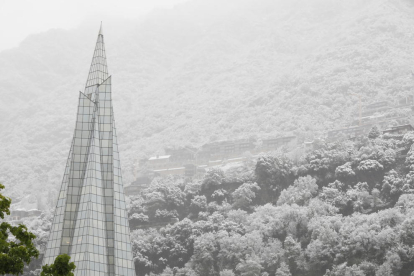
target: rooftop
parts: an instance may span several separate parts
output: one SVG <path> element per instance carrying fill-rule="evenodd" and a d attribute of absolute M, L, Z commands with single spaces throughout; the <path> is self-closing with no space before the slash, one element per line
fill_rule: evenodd
<path fill-rule="evenodd" d="M 171 155 L 165 155 L 163 156 L 154 156 L 148 159 L 151 161 L 152 160 L 167 159 L 171 157 Z"/>

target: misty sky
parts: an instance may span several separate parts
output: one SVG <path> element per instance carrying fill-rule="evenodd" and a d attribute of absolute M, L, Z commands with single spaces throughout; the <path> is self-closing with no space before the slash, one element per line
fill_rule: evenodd
<path fill-rule="evenodd" d="M 84 0 L 0 0 L 0 51 L 17 46 L 25 38 L 31 34 L 42 32 L 54 28 L 61 28 L 68 29 L 76 27 L 85 20 L 94 20 L 99 21 L 107 19 L 132 19 L 138 16 L 146 13 L 157 7 L 163 7 L 167 8 L 172 7 L 176 4 L 188 1 L 189 0 Z"/>

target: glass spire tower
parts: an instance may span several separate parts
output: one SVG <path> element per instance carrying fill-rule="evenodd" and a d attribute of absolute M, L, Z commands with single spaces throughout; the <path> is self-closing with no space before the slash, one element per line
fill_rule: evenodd
<path fill-rule="evenodd" d="M 104 44 L 104 39 L 101 25 L 84 93 L 80 92 L 76 124 L 53 221 L 44 259 L 42 264 L 52 264 L 59 254 L 69 254 L 76 265 L 75 276 L 119 276 L 135 276 L 130 239 L 130 234 L 125 204 L 115 124 L 112 105 L 111 84 L 111 78 L 108 74 Z"/>

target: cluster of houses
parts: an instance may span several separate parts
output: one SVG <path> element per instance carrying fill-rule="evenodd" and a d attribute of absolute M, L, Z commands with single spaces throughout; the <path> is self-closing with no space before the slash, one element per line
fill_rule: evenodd
<path fill-rule="evenodd" d="M 12 209 L 10 212 L 10 216 L 6 218 L 9 220 L 9 221 L 15 224 L 17 224 L 22 223 L 22 219 L 24 218 L 33 217 L 37 217 L 41 215 L 42 213 L 43 212 L 37 209 L 32 209 L 28 210 L 22 209 Z"/>
<path fill-rule="evenodd" d="M 253 138 L 247 139 L 242 139 L 218 141 L 205 144 L 199 148 L 192 147 L 166 148 L 164 155 L 157 155 L 149 158 L 146 163 L 147 168 L 151 171 L 151 176 L 180 175 L 188 177 L 192 177 L 199 173 L 203 173 L 208 168 L 214 166 L 242 161 L 246 159 L 248 155 L 255 155 L 261 152 L 267 152 L 275 150 L 283 146 L 295 145 L 297 136 L 287 136 L 258 140 Z M 152 177 L 146 176 L 139 177 L 129 186 L 125 187 L 125 193 L 128 195 L 137 193 L 150 183 Z"/>
<path fill-rule="evenodd" d="M 387 101 L 376 102 L 365 106 L 361 111 L 354 113 L 354 120 L 351 126 L 333 130 L 327 132 L 327 141 L 334 141 L 343 138 L 353 139 L 359 136 L 367 135 L 374 125 L 384 130 L 384 133 L 393 134 L 402 134 L 413 129 L 411 125 L 407 123 L 409 115 L 413 115 L 412 107 L 414 103 L 414 97 L 410 95 L 399 99 L 397 105 L 393 105 Z M 403 112 L 401 115 L 392 111 L 408 109 L 407 112 Z M 390 122 L 395 122 L 400 123 L 398 126 L 390 127 Z"/>
<path fill-rule="evenodd" d="M 276 150 L 281 147 L 290 145 L 297 148 L 300 147 L 305 150 L 312 150 L 315 143 L 311 141 L 305 142 L 299 146 L 296 136 L 286 136 L 260 140 L 254 139 L 244 139 L 220 141 L 205 144 L 199 148 L 192 147 L 170 148 L 165 148 L 165 155 L 157 155 L 148 159 L 146 163 L 147 168 L 152 172 L 152 177 L 145 176 L 139 177 L 129 186 L 125 188 L 125 194 L 136 194 L 144 188 L 148 186 L 153 176 L 176 175 L 182 175 L 188 177 L 193 177 L 198 173 L 202 173 L 209 167 L 235 162 L 243 161 L 246 157 L 246 153 L 256 155 L 262 152 L 267 152 Z M 410 124 L 405 123 L 401 124 L 401 122 L 406 122 L 410 112 L 403 112 L 405 115 L 395 115 L 392 111 L 410 108 L 414 105 L 414 97 L 411 95 L 398 99 L 394 105 L 387 101 L 380 101 L 365 106 L 354 114 L 354 120 L 351 126 L 333 130 L 327 132 L 323 140 L 330 141 L 335 141 L 339 139 L 353 139 L 360 136 L 366 136 L 375 125 L 383 130 L 383 134 L 396 135 L 402 135 L 409 131 L 413 131 L 414 129 Z M 390 127 L 390 122 L 400 122 L 399 125 Z"/>
<path fill-rule="evenodd" d="M 187 176 L 191 176 L 195 174 L 198 168 L 205 168 L 225 163 L 237 162 L 244 159 L 244 153 L 257 154 L 260 152 L 265 152 L 275 150 L 283 146 L 288 145 L 296 140 L 296 136 L 289 136 L 287 137 L 282 137 L 266 139 L 259 141 L 255 139 L 244 139 L 221 141 L 214 142 L 205 144 L 199 148 L 188 147 L 174 148 L 169 148 L 165 149 L 165 155 L 160 155 L 154 156 L 148 159 L 147 164 L 148 168 L 160 175 L 173 174 L 182 174 Z"/>

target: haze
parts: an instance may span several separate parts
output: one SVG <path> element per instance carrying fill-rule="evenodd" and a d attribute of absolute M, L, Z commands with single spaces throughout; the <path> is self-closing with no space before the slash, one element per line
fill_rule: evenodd
<path fill-rule="evenodd" d="M 53 253 L 68 252 L 76 266 L 75 275 L 97 276 L 100 269 L 110 271 L 116 263 L 115 275 L 134 276 L 232 276 L 251 275 L 274 276 L 414 276 L 414 31 L 414 0 L 171 0 L 72 1 L 52 0 L 4 2 L 0 1 L 0 45 L 0 80 L 0 207 L 0 218 L 9 206 L 3 195 L 11 199 L 10 214 L 4 221 L 14 225 L 23 224 L 36 238 L 32 241 L 41 254 L 25 267 L 21 276 L 39 275 L 43 264 L 53 262 Z M 0 234 L 1 260 L 11 260 L 19 255 L 7 249 L 13 237 Z M 17 262 L 2 261 L 0 271 L 6 266 Z M 103 32 L 99 33 L 99 22 L 103 20 Z M 136 274 L 131 269 L 132 258 Z"/>
<path fill-rule="evenodd" d="M 86 20 L 94 20 L 99 21 L 103 20 L 126 19 L 133 19 L 143 15 L 156 8 L 169 8 L 179 3 L 185 2 L 187 0 L 121 0 L 117 1 L 105 0 L 90 0 L 86 1 L 78 0 L 40 0 L 36 1 L 26 0 L 0 0 L 0 51 L 18 46 L 28 35 L 46 31 L 50 29 L 57 28 L 70 29 L 76 27 Z"/>

